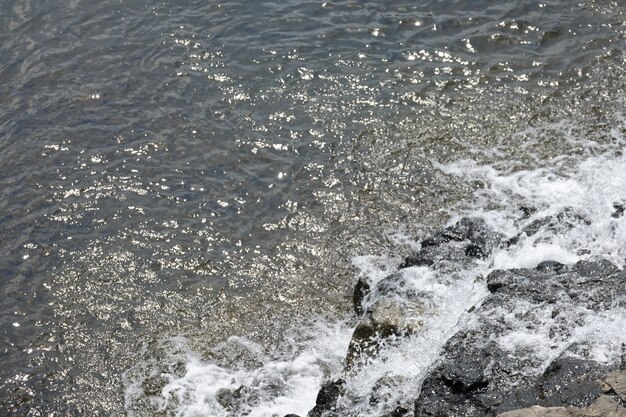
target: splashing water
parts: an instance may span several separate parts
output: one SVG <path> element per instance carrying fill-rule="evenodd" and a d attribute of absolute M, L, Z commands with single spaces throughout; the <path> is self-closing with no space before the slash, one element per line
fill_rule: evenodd
<path fill-rule="evenodd" d="M 472 201 L 455 208 L 450 224 L 460 217 L 469 215 L 482 218 L 498 232 L 508 237 L 519 236 L 517 243 L 509 248 L 498 249 L 490 258 L 465 267 L 442 271 L 428 267 L 412 267 L 401 271 L 406 282 L 428 299 L 428 312 L 424 314 L 422 330 L 409 337 L 397 338 L 385 344 L 378 355 L 356 370 L 344 370 L 344 360 L 353 325 L 351 321 L 330 323 L 321 321 L 301 332 L 300 337 L 284 340 L 290 347 L 290 354 L 275 357 L 265 353 L 261 347 L 243 339 L 229 340 L 257 353 L 258 365 L 225 367 L 199 357 L 188 349 L 184 349 L 185 372 L 177 376 L 160 369 L 167 382 L 154 397 L 159 409 L 177 416 L 217 415 L 281 416 L 290 413 L 304 415 L 314 406 L 318 388 L 326 380 L 340 378 L 346 379 L 346 391 L 339 404 L 359 416 L 378 416 L 400 405 L 410 409 L 425 375 L 440 356 L 443 345 L 461 326 L 471 326 L 473 318 L 466 312 L 488 294 L 483 279 L 493 269 L 535 267 L 540 261 L 553 260 L 568 264 L 584 259 L 606 258 L 621 266 L 626 245 L 626 225 L 619 213 L 614 213 L 626 200 L 626 157 L 611 150 L 582 159 L 570 157 L 536 169 L 508 171 L 466 160 L 436 165 L 445 174 L 482 182 Z M 587 344 L 589 358 L 605 363 L 617 360 L 626 337 L 621 331 L 626 325 L 626 310 L 620 307 L 599 313 L 573 309 L 557 323 L 545 306 L 520 303 L 505 318 L 511 328 L 496 341 L 502 348 L 516 354 L 533 355 L 539 366 L 524 372 L 540 372 L 555 358 L 574 344 Z M 353 262 L 359 275 L 374 284 L 396 270 L 397 258 L 369 255 L 354 257 Z M 132 411 L 137 399 L 144 395 L 141 386 L 146 381 L 146 372 L 139 366 L 127 375 L 127 410 Z M 397 246 L 414 249 L 420 244 L 399 232 L 393 236 Z M 530 315 L 534 324 L 530 330 L 526 322 L 516 318 L 515 310 Z M 572 327 L 567 336 L 551 334 L 556 325 Z M 533 235 L 519 234 L 534 224 Z M 484 320 L 499 312 L 482 312 Z"/>

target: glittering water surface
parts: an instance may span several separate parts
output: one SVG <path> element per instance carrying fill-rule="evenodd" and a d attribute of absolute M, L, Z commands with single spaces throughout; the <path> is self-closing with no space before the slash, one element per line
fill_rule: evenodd
<path fill-rule="evenodd" d="M 256 360 L 267 363 L 267 356 L 296 355 L 298 341 L 313 337 L 312 319 L 336 323 L 319 331 L 323 340 L 341 340 L 331 329 L 350 319 L 350 295 L 356 277 L 351 258 L 360 255 L 381 255 L 396 263 L 412 249 L 398 235 L 418 237 L 442 224 L 488 182 L 475 165 L 448 166 L 463 159 L 504 172 L 555 167 L 564 171 L 595 155 L 622 152 L 624 127 L 624 4 L 607 1 L 569 2 L 458 1 L 450 2 L 347 1 L 325 2 L 165 2 L 87 1 L 39 2 L 8 0 L 0 8 L 0 277 L 3 286 L 0 304 L 0 413 L 16 415 L 122 415 L 128 412 L 177 414 L 180 410 L 152 404 L 146 396 L 159 395 L 144 384 L 141 395 L 131 393 L 136 374 L 183 351 L 227 368 L 241 361 L 230 335 L 267 351 Z M 477 200 L 489 211 L 492 200 Z"/>

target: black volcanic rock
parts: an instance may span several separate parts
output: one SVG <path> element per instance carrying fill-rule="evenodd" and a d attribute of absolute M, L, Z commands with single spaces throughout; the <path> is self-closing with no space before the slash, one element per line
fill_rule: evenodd
<path fill-rule="evenodd" d="M 315 408 L 309 412 L 308 417 L 357 417 L 359 412 L 350 406 L 365 400 L 372 410 L 380 409 L 383 417 L 399 417 L 407 415 L 438 417 L 544 417 L 587 417 L 605 415 L 626 417 L 626 347 L 622 347 L 622 364 L 602 364 L 589 359 L 593 343 L 584 333 L 584 327 L 596 320 L 610 320 L 603 312 L 626 306 L 626 272 L 607 260 L 581 261 L 572 266 L 548 259 L 531 268 L 492 271 L 485 279 L 489 294 L 466 312 L 455 335 L 448 340 L 439 361 L 428 372 L 421 385 L 414 388 L 418 398 L 398 398 L 393 394 L 400 383 L 395 374 L 386 375 L 373 385 L 369 393 L 346 391 L 346 383 L 341 379 L 329 382 L 320 389 Z M 386 358 L 380 355 L 381 349 L 400 343 L 408 336 L 419 332 L 438 301 L 415 277 L 423 272 L 428 280 L 433 272 L 453 283 L 459 271 L 470 270 L 477 259 L 486 258 L 499 248 L 515 245 L 520 241 L 541 239 L 544 234 L 557 235 L 589 221 L 582 215 L 570 209 L 553 216 L 533 220 L 535 209 L 522 209 L 524 216 L 519 233 L 507 240 L 493 230 L 481 219 L 465 218 L 422 241 L 420 250 L 405 259 L 399 270 L 374 284 L 361 278 L 354 289 L 353 302 L 358 321 L 349 345 L 342 377 L 351 379 L 372 363 Z M 430 269 L 401 270 L 424 265 Z"/>
<path fill-rule="evenodd" d="M 345 381 L 341 379 L 328 382 L 321 387 L 317 395 L 315 407 L 308 413 L 308 417 L 332 416 L 334 414 L 330 414 L 335 410 L 339 397 L 345 392 Z"/>
<path fill-rule="evenodd" d="M 356 284 L 354 288 L 353 295 L 353 305 L 356 316 L 362 316 L 364 312 L 363 305 L 365 297 L 370 293 L 370 286 L 368 282 L 363 279 L 359 279 Z"/>
<path fill-rule="evenodd" d="M 425 379 L 419 396 L 415 403 L 415 416 L 442 416 L 452 417 L 495 416 L 505 412 L 537 405 L 544 407 L 576 407 L 586 409 L 603 395 L 604 386 L 599 379 L 619 365 L 602 365 L 583 358 L 586 346 L 573 344 L 564 350 L 558 344 L 566 341 L 580 321 L 579 312 L 597 313 L 613 308 L 626 298 L 626 280 L 619 268 L 607 261 L 589 262 L 585 261 L 569 266 L 546 261 L 534 269 L 496 270 L 487 277 L 487 284 L 491 294 L 473 311 L 470 323 L 447 342 L 442 360 Z M 500 342 L 517 331 L 533 333 L 542 330 L 545 345 L 541 354 L 534 353 L 531 344 L 510 350 Z M 550 356 L 555 357 L 546 368 L 542 363 Z"/>

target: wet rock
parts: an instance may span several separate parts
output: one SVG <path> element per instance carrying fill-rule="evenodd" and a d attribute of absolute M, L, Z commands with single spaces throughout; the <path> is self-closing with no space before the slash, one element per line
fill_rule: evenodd
<path fill-rule="evenodd" d="M 422 305 L 418 300 L 393 297 L 380 297 L 368 308 L 363 319 L 358 324 L 352 336 L 346 357 L 346 370 L 351 370 L 357 365 L 363 365 L 376 357 L 382 344 L 390 338 L 408 335 L 419 331 L 423 324 L 422 318 L 424 310 Z"/>
<path fill-rule="evenodd" d="M 399 388 L 400 385 L 406 381 L 404 376 L 387 373 L 376 381 L 371 390 L 369 397 L 369 403 L 372 405 L 377 405 L 381 403 L 388 403 L 392 397 Z M 398 404 L 398 408 L 407 408 L 407 404 Z"/>
<path fill-rule="evenodd" d="M 502 414 L 515 410 L 525 409 L 525 413 L 548 412 L 556 416 L 565 407 L 568 416 L 580 409 L 592 414 L 599 405 L 590 406 L 607 391 L 599 378 L 615 370 L 616 365 L 602 365 L 582 358 L 587 348 L 583 345 L 572 345 L 542 371 L 545 355 L 569 337 L 576 326 L 577 316 L 569 313 L 577 310 L 599 312 L 615 307 L 615 300 L 626 298 L 626 287 L 619 268 L 607 261 L 578 263 L 574 267 L 551 263 L 535 269 L 515 269 L 493 272 L 486 278 L 490 293 L 472 313 L 473 320 L 446 343 L 442 360 L 424 380 L 421 392 L 415 403 L 415 416 L 482 417 Z M 544 354 L 534 353 L 532 344 L 526 342 L 525 332 L 531 333 L 540 328 L 545 341 Z M 605 384 L 620 387 L 619 383 L 606 380 Z"/>
<path fill-rule="evenodd" d="M 557 223 L 554 216 L 546 216 L 548 217 L 541 218 L 534 221 L 527 225 L 521 232 L 529 237 L 534 235 L 538 232 L 543 228 L 550 228 L 550 226 L 554 227 Z"/>
<path fill-rule="evenodd" d="M 346 370 L 352 369 L 357 364 L 364 364 L 376 357 L 381 346 L 388 339 L 393 336 L 402 336 L 418 331 L 423 322 L 419 318 L 420 307 L 412 304 L 407 300 L 386 298 L 378 300 L 368 309 L 366 316 L 357 326 L 352 335 L 346 357 Z"/>
<path fill-rule="evenodd" d="M 428 256 L 428 252 L 427 254 L 426 251 L 420 251 L 413 255 L 408 256 L 401 264 L 399 267 L 400 269 L 417 266 L 430 266 L 434 264 L 434 256 Z"/>
<path fill-rule="evenodd" d="M 572 417 L 626 417 L 626 408 L 619 405 L 613 397 L 609 396 L 601 396 L 590 406 L 584 410 L 571 410 Z"/>
<path fill-rule="evenodd" d="M 580 261 L 573 266 L 575 270 L 579 275 L 588 276 L 586 277 L 601 279 L 608 276 L 619 273 L 620 269 L 616 266 L 610 262 L 606 260 L 601 260 L 596 262 L 584 261 Z"/>
<path fill-rule="evenodd" d="M 409 410 L 407 407 L 403 406 L 397 406 L 393 411 L 382 416 L 383 417 L 402 417 L 408 414 Z"/>
<path fill-rule="evenodd" d="M 536 269 L 542 271 L 552 271 L 559 272 L 565 268 L 565 265 L 557 261 L 550 260 L 546 260 L 546 261 L 541 262 L 537 265 Z"/>
<path fill-rule="evenodd" d="M 145 394 L 151 396 L 157 395 L 161 395 L 163 389 L 168 382 L 168 379 L 163 375 L 155 375 L 145 379 L 142 384 L 142 388 Z"/>
<path fill-rule="evenodd" d="M 592 362 L 569 357 L 559 357 L 549 365 L 545 372 L 538 379 L 531 389 L 530 393 L 539 393 L 544 399 L 543 405 L 558 405 L 565 404 L 582 407 L 588 405 L 603 393 L 602 385 L 598 379 L 602 368 Z"/>
<path fill-rule="evenodd" d="M 229 411 L 233 411 L 237 410 L 240 406 L 242 399 L 246 395 L 249 390 L 246 386 L 243 385 L 235 390 L 231 390 L 226 388 L 219 389 L 216 393 L 216 401 L 225 409 Z"/>
<path fill-rule="evenodd" d="M 484 220 L 476 218 L 463 218 L 451 226 L 447 227 L 433 236 L 422 241 L 422 247 L 439 246 L 454 240 L 459 242 L 467 240 L 477 243 L 477 244 L 488 239 L 487 232 L 487 227 Z"/>
<path fill-rule="evenodd" d="M 327 413 L 334 411 L 336 408 L 339 397 L 345 393 L 345 381 L 341 379 L 328 382 L 321 387 L 317 395 L 315 407 L 308 413 L 308 417 L 318 417 L 327 416 Z"/>
<path fill-rule="evenodd" d="M 523 227 L 521 232 L 507 241 L 507 246 L 511 246 L 517 243 L 523 236 L 530 237 L 535 236 L 538 232 L 542 231 L 546 234 L 557 235 L 566 231 L 570 230 L 578 224 L 583 224 L 590 225 L 590 220 L 580 213 L 572 209 L 566 209 L 556 215 L 551 215 L 536 219 Z M 523 219 L 526 219 L 531 216 L 525 214 Z"/>
<path fill-rule="evenodd" d="M 521 206 L 519 209 L 523 214 L 523 218 L 528 218 L 534 214 L 535 212 L 536 214 L 537 209 L 535 208 L 525 206 Z"/>
<path fill-rule="evenodd" d="M 476 360 L 470 360 L 465 362 L 461 365 L 456 363 L 449 364 L 443 367 L 441 371 L 441 379 L 450 389 L 454 394 L 466 394 L 479 389 L 486 387 L 489 382 L 485 376 L 483 368 L 484 364 L 481 358 L 472 358 Z"/>
<path fill-rule="evenodd" d="M 494 248 L 501 245 L 502 237 L 487 226 L 483 219 L 475 218 L 462 218 L 458 222 L 427 238 L 422 241 L 420 250 L 405 259 L 400 268 L 404 268 L 416 266 L 430 266 L 442 262 L 462 262 L 472 259 L 479 259 L 488 256 Z"/>
<path fill-rule="evenodd" d="M 399 297 L 409 297 L 419 295 L 415 288 L 413 288 L 410 282 L 411 278 L 402 272 L 398 272 L 388 276 L 377 283 L 374 289 L 374 298 L 398 296 Z"/>
<path fill-rule="evenodd" d="M 412 334 L 420 330 L 423 324 L 423 317 L 426 309 L 425 302 L 429 297 L 427 293 L 414 287 L 411 276 L 399 271 L 379 281 L 371 290 L 369 284 L 365 290 L 366 283 L 358 284 L 359 288 L 355 288 L 355 294 L 367 291 L 366 296 L 355 295 L 355 310 L 358 306 L 362 317 L 353 334 L 346 358 L 346 370 L 352 370 L 356 364 L 364 365 L 377 356 L 380 346 L 391 338 Z"/>
<path fill-rule="evenodd" d="M 229 410 L 233 410 L 233 404 L 235 401 L 235 397 L 230 389 L 224 388 L 220 388 L 216 393 L 216 400 L 224 409 Z"/>
<path fill-rule="evenodd" d="M 368 282 L 361 278 L 359 278 L 355 286 L 353 294 L 353 304 L 354 310 L 357 316 L 362 316 L 364 312 L 364 308 L 363 305 L 365 297 L 370 293 L 370 286 Z"/>
<path fill-rule="evenodd" d="M 495 270 L 487 276 L 487 282 L 488 290 L 492 293 L 496 292 L 500 288 L 505 286 L 510 285 L 515 282 L 514 277 L 506 271 L 502 270 Z"/>

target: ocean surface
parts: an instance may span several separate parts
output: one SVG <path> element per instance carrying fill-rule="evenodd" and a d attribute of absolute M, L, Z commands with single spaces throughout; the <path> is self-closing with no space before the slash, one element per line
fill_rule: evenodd
<path fill-rule="evenodd" d="M 626 43 L 626 2 L 605 0 L 505 1 L 216 1 L 6 0 L 0 6 L 0 416 L 262 416 L 307 415 L 324 380 L 338 377 L 356 319 L 352 310 L 352 289 L 359 276 L 375 281 L 394 271 L 427 234 L 465 215 L 482 217 L 497 231 L 511 237 L 531 220 L 569 210 L 577 212 L 567 229 L 544 231 L 465 270 L 452 271 L 445 277 L 425 267 L 408 270 L 415 287 L 431 295 L 432 309 L 422 333 L 385 352 L 380 361 L 347 378 L 347 396 L 356 415 L 376 417 L 418 394 L 420 382 L 467 311 L 487 293 L 482 277 L 494 268 L 531 267 L 548 258 L 566 263 L 604 257 L 623 267 L 626 256 L 626 220 L 609 214 L 626 200 Z M 577 340 L 552 341 L 544 328 L 526 329 L 521 322 L 502 343 L 512 350 L 533 348 L 546 361 L 573 343 L 590 343 L 590 357 L 605 362 L 616 359 L 626 325 L 626 312 L 618 308 L 601 316 L 582 313 L 572 319 Z M 366 394 L 387 375 L 394 378 L 382 401 L 372 404 Z M 239 390 L 237 402 L 224 401 L 224 393 Z M 533 208 L 530 219 L 519 208 Z"/>

